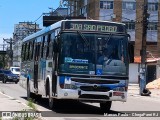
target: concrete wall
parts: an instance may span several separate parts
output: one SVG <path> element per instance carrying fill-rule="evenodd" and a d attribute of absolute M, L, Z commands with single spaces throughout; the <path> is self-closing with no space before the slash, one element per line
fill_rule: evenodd
<path fill-rule="evenodd" d="M 139 75 L 138 71 L 138 67 L 139 65 L 135 63 L 133 63 L 129 65 L 129 83 L 138 83 L 138 75 Z"/>
<path fill-rule="evenodd" d="M 157 60 L 156 71 L 156 78 L 160 78 L 160 59 L 158 62 Z"/>

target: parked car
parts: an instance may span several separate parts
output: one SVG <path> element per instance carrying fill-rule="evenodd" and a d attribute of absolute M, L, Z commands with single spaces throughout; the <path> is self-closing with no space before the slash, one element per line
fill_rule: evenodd
<path fill-rule="evenodd" d="M 20 76 L 20 67 L 10 67 L 10 69 L 12 73 L 17 75 Z"/>
<path fill-rule="evenodd" d="M 12 73 L 11 70 L 0 70 L 0 79 L 3 83 L 10 82 L 15 82 L 17 84 L 19 81 L 19 76 L 15 74 Z"/>

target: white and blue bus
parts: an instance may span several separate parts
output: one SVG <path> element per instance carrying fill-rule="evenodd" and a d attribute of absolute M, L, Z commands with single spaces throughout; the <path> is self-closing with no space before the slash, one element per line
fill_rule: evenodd
<path fill-rule="evenodd" d="M 48 97 L 49 101 L 49 107 L 53 108 L 56 103 L 61 99 L 65 100 L 68 99 L 77 100 L 85 102 L 100 103 L 100 108 L 104 111 L 108 111 L 111 107 L 112 101 L 120 101 L 125 102 L 127 98 L 127 94 L 129 75 L 129 64 L 130 60 L 129 53 L 129 48 L 130 38 L 126 30 L 125 24 L 121 23 L 104 21 L 96 20 L 62 20 L 50 26 L 27 37 L 23 40 L 22 47 L 21 75 L 20 80 L 26 85 L 27 93 L 27 97 L 30 98 L 34 96 L 43 96 Z M 102 57 L 104 51 L 107 56 Z M 101 55 L 101 62 L 99 59 Z"/>

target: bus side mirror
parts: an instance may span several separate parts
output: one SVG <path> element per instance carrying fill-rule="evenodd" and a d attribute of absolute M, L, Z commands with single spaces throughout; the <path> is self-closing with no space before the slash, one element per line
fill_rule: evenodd
<path fill-rule="evenodd" d="M 134 48 L 133 43 L 132 45 L 129 41 L 128 47 L 129 53 L 129 57 L 130 63 L 134 63 Z"/>
<path fill-rule="evenodd" d="M 129 43 L 131 41 L 131 37 L 128 33 L 127 35 Z"/>

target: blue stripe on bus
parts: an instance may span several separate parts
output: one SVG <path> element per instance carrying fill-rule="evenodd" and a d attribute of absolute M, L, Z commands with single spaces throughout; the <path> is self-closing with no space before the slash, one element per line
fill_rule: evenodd
<path fill-rule="evenodd" d="M 60 84 L 64 84 L 65 78 L 65 76 L 60 76 L 59 83 Z"/>

